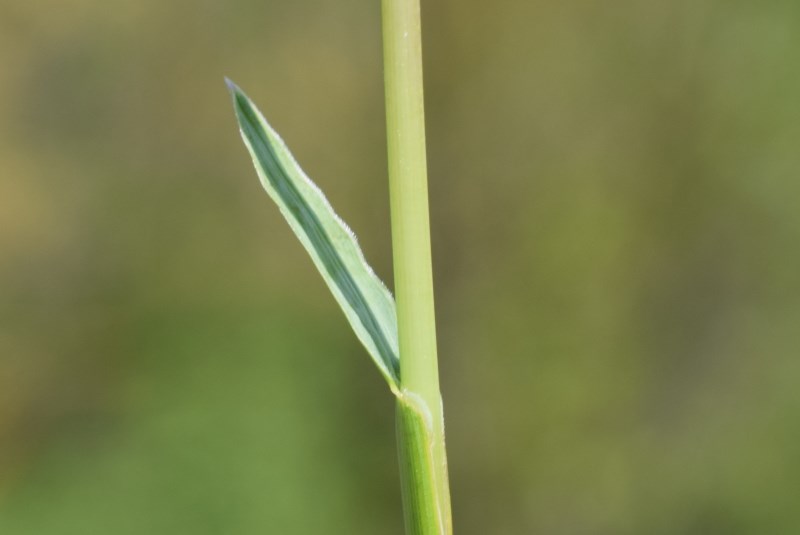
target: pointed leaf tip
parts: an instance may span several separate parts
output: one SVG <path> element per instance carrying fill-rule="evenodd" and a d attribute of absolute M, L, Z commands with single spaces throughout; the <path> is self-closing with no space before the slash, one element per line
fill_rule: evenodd
<path fill-rule="evenodd" d="M 224 80 L 227 87 L 229 91 L 233 94 L 240 92 L 241 92 L 237 85 L 229 78 L 224 76 Z"/>

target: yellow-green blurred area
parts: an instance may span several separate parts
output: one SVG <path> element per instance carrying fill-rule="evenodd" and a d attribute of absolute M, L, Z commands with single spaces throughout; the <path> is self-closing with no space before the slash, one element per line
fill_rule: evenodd
<path fill-rule="evenodd" d="M 455 528 L 457 534 L 640 535 L 800 534 L 800 3 L 794 0 L 558 1 L 518 0 L 423 0 L 430 191 L 442 385 L 446 409 Z M 378 0 L 171 1 L 1 0 L 0 5 L 0 534 L 11 535 L 402 534 L 391 396 L 298 242 L 260 186 L 238 135 L 223 75 L 246 89 L 358 236 L 371 265 L 392 285 Z"/>

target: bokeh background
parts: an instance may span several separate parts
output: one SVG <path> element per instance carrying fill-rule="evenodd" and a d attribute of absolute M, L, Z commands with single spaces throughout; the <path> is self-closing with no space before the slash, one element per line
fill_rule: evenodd
<path fill-rule="evenodd" d="M 455 525 L 458 534 L 718 535 L 800 533 L 800 3 L 793 0 L 553 1 L 523 0 L 425 0 L 423 10 L 432 221 L 442 382 L 445 396 Z M 304 252 L 260 187 L 237 133 L 223 77 L 230 76 L 250 93 L 357 235 L 376 272 L 391 285 L 391 253 L 386 175 L 379 2 L 359 0 L 165 1 L 151 0 L 1 0 L 0 5 L 0 533 L 11 535 L 176 534 L 402 534 L 391 397 Z"/>

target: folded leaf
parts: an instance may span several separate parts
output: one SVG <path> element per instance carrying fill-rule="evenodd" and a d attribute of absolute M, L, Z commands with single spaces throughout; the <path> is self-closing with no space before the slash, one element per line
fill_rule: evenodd
<path fill-rule="evenodd" d="M 359 339 L 368 351 L 392 390 L 397 393 L 399 386 L 399 367 L 396 310 L 392 296 L 366 262 L 354 235 L 335 213 L 318 187 L 312 183 L 299 166 L 282 140 L 266 121 L 250 100 L 235 84 L 226 80 L 231 93 L 242 137 L 251 155 L 258 175 L 265 190 L 276 203 L 292 229 L 308 252 L 346 316 Z"/>

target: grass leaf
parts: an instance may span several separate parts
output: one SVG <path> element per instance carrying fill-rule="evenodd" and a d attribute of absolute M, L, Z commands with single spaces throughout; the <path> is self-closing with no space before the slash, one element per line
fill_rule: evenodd
<path fill-rule="evenodd" d="M 278 134 L 272 129 L 252 102 L 235 84 L 226 79 L 230 91 L 243 140 L 251 155 L 258 175 L 265 190 L 276 203 L 292 229 L 308 252 L 346 316 L 359 339 L 368 351 L 392 390 L 397 394 L 399 387 L 399 366 L 396 309 L 392 296 L 366 262 L 354 235 L 335 213 L 318 187 L 312 183 L 299 166 Z"/>

